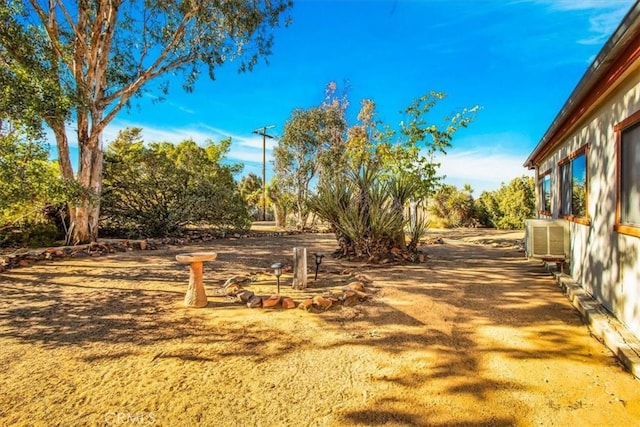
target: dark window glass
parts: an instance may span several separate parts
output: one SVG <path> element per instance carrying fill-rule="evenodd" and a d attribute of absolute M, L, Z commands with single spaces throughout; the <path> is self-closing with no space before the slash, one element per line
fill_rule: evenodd
<path fill-rule="evenodd" d="M 540 200 L 540 210 L 543 212 L 551 212 L 551 206 L 550 183 L 550 176 L 551 175 L 547 174 L 541 177 L 539 184 Z"/>
<path fill-rule="evenodd" d="M 563 215 L 570 215 L 571 213 L 571 163 L 566 163 L 560 167 L 560 182 L 561 186 L 560 203 L 560 213 Z"/>
<path fill-rule="evenodd" d="M 560 214 L 564 215 L 584 218 L 587 217 L 587 208 L 586 204 L 588 187 L 587 178 L 587 157 L 585 152 L 582 152 L 569 161 L 560 166 L 560 186 L 561 190 L 560 199 Z"/>
<path fill-rule="evenodd" d="M 586 217 L 586 205 L 587 185 L 586 162 L 586 157 L 584 152 L 572 160 L 571 165 L 572 173 L 571 186 L 572 190 L 571 199 L 571 215 L 578 217 Z"/>
<path fill-rule="evenodd" d="M 623 225 L 636 226 L 640 226 L 640 122 L 622 132 L 620 151 L 620 176 L 621 180 L 620 185 L 620 223 Z"/>

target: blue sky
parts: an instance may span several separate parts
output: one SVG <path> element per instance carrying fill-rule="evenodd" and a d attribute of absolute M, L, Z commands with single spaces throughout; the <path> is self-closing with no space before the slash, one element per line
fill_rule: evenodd
<path fill-rule="evenodd" d="M 474 105 L 483 107 L 472 125 L 457 134 L 447 155 L 440 159 L 446 182 L 460 186 L 470 182 L 477 196 L 484 190 L 493 190 L 517 176 L 529 173 L 522 165 L 596 55 L 632 5 L 632 0 L 448 0 L 347 1 L 297 0 L 292 12 L 293 22 L 290 27 L 276 29 L 273 54 L 250 73 L 238 74 L 236 64 L 230 63 L 220 68 L 215 82 L 203 77 L 192 94 L 183 92 L 178 81 L 172 85 L 166 102 L 154 103 L 152 93 L 145 94 L 129 112 L 122 112 L 107 129 L 104 136 L 105 143 L 112 141 L 119 130 L 131 126 L 142 126 L 145 141 L 181 141 L 190 137 L 200 144 L 209 138 L 217 141 L 231 135 L 233 143 L 228 160 L 245 164 L 244 173 L 262 174 L 262 138 L 251 131 L 265 125 L 277 125 L 272 134 L 280 136 L 285 122 L 294 108 L 310 108 L 322 102 L 327 83 L 334 80 L 341 86 L 348 81 L 351 116 L 355 115 L 363 98 L 374 99 L 380 119 L 393 126 L 404 119 L 400 112 L 414 99 L 432 90 L 445 92 L 448 96 L 430 118 L 438 124 L 444 115 Z M 274 141 L 267 140 L 267 159 L 269 163 Z M 267 180 L 271 175 L 272 165 L 267 162 Z"/>

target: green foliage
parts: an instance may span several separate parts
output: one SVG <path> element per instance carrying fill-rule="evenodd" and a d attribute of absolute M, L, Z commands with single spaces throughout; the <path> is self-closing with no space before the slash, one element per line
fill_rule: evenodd
<path fill-rule="evenodd" d="M 508 185 L 502 184 L 498 190 L 489 192 L 483 192 L 479 198 L 474 201 L 468 189 L 460 191 L 450 185 L 443 185 L 432 200 L 430 211 L 436 218 L 445 218 L 445 225 L 450 227 L 479 225 L 501 229 L 522 229 L 526 219 L 534 217 L 535 213 L 535 192 L 534 181 L 532 177 L 523 176 L 513 179 Z"/>
<path fill-rule="evenodd" d="M 587 215 L 587 208 L 586 204 L 587 200 L 587 188 L 584 182 L 579 182 L 574 180 L 572 184 L 571 201 L 571 211 L 574 216 L 579 217 L 583 217 Z"/>
<path fill-rule="evenodd" d="M 535 216 L 535 185 L 534 178 L 529 176 L 521 176 L 512 180 L 508 185 L 502 185 L 498 191 L 496 197 L 498 201 L 500 216 L 495 223 L 496 228 L 505 229 L 522 229 L 525 225 L 525 220 Z"/>
<path fill-rule="evenodd" d="M 468 227 L 477 225 L 477 221 L 475 216 L 474 201 L 472 195 L 472 189 L 467 185 L 463 190 L 459 190 L 453 185 L 444 184 L 438 189 L 430 200 L 429 209 L 430 213 L 436 217 L 443 220 L 446 227 Z"/>
<path fill-rule="evenodd" d="M 101 221 L 104 227 L 133 236 L 163 236 L 181 233 L 188 224 L 206 224 L 221 229 L 247 229 L 251 224 L 245 201 L 238 190 L 233 179 L 233 173 L 238 171 L 238 166 L 223 165 L 222 161 L 230 146 L 230 138 L 218 144 L 210 142 L 203 149 L 189 139 L 177 145 L 166 143 L 154 143 L 147 147 L 142 142 L 139 127 L 122 131 L 105 153 L 104 184 Z"/>
<path fill-rule="evenodd" d="M 426 217 L 426 215 L 422 212 L 417 212 L 414 219 L 412 217 L 405 228 L 405 232 L 409 237 L 409 242 L 407 246 L 408 251 L 411 252 L 416 251 L 419 243 L 425 236 L 430 226 L 430 221 Z"/>
<path fill-rule="evenodd" d="M 238 188 L 241 195 L 248 204 L 248 208 L 254 219 L 256 220 L 262 217 L 261 213 L 263 206 L 263 191 L 261 179 L 256 175 L 250 172 L 250 174 L 242 178 L 238 184 Z"/>
<path fill-rule="evenodd" d="M 57 165 L 48 160 L 48 152 L 42 143 L 27 136 L 22 127 L 7 129 L 7 134 L 0 134 L 0 245 L 19 246 L 37 246 L 50 243 L 54 240 L 61 238 L 60 232 L 47 214 L 50 206 L 63 202 L 69 197 L 69 193 L 61 178 Z"/>
<path fill-rule="evenodd" d="M 307 205 L 312 180 L 319 176 L 320 181 L 331 180 L 334 175 L 332 171 L 343 162 L 345 146 L 341 143 L 346 124 L 343 104 L 332 97 L 332 102 L 327 102 L 320 106 L 304 110 L 300 109 L 295 109 L 285 124 L 284 133 L 278 144 L 274 149 L 274 160 L 276 179 L 280 190 L 289 192 L 295 196 L 296 227 L 302 230 L 306 225 L 309 213 L 309 209 Z M 333 91 L 328 89 L 328 98 Z"/>
<path fill-rule="evenodd" d="M 29 221 L 22 221 L 18 227 L 5 228 L 0 231 L 0 247 L 33 247 L 35 248 L 52 246 L 64 236 L 56 226 L 55 224 L 48 222 L 40 222 L 43 220 L 36 220 L 35 222 Z"/>
<path fill-rule="evenodd" d="M 433 91 L 416 99 L 404 110 L 407 120 L 400 123 L 400 131 L 396 132 L 388 129 L 380 133 L 380 141 L 375 144 L 377 153 L 381 163 L 389 174 L 403 173 L 412 179 L 418 187 L 412 198 L 422 200 L 431 196 L 437 188 L 441 180 L 438 174 L 439 163 L 435 162 L 434 157 L 437 153 L 446 154 L 446 150 L 451 146 L 455 134 L 459 129 L 468 127 L 475 117 L 476 113 L 480 110 L 479 106 L 465 108 L 451 116 L 445 116 L 442 122 L 438 125 L 428 121 L 426 116 L 447 96 L 443 93 Z"/>
<path fill-rule="evenodd" d="M 100 140 L 103 131 L 122 109 L 130 106 L 133 97 L 142 95 L 143 90 L 155 93 L 161 100 L 168 92 L 170 79 L 181 75 L 183 89 L 193 91 L 198 77 L 205 71 L 213 80 L 218 67 L 233 60 L 241 71 L 250 71 L 260 58 L 270 55 L 273 43 L 272 28 L 291 21 L 283 15 L 293 6 L 292 0 L 240 0 L 160 1 L 156 0 L 49 2 L 13 0 L 0 4 L 0 111 L 15 120 L 19 120 L 37 133 L 43 121 L 52 129 L 58 146 L 60 169 L 67 182 L 76 180 L 77 198 L 69 207 L 74 241 L 88 242 L 97 238 L 97 226 L 100 204 L 94 202 L 100 198 L 103 161 Z M 75 171 L 70 162 L 67 126 L 72 119 L 82 160 Z"/>
<path fill-rule="evenodd" d="M 331 224 L 341 248 L 343 256 L 370 257 L 386 253 L 396 246 L 396 239 L 399 233 L 403 233 L 405 222 L 401 212 L 396 209 L 390 185 L 375 168 L 365 164 L 360 169 L 351 171 L 344 180 L 333 182 L 327 182 L 320 184 L 316 195 L 310 198 L 309 203 L 313 211 L 322 219 Z"/>
<path fill-rule="evenodd" d="M 444 153 L 446 148 L 450 146 L 454 134 L 461 127 L 466 127 L 473 119 L 479 107 L 462 110 L 451 117 L 445 117 L 441 125 L 429 124 L 425 116 L 446 95 L 436 92 L 432 92 L 415 100 L 405 111 L 408 118 L 408 123 L 401 122 L 397 131 L 384 124 L 377 117 L 375 101 L 368 99 L 362 101 L 357 123 L 348 127 L 342 143 L 338 142 L 343 148 L 334 159 L 333 166 L 319 185 L 317 196 L 312 197 L 309 207 L 320 217 L 333 225 L 344 256 L 366 256 L 375 257 L 394 248 L 402 251 L 416 250 L 417 243 L 428 226 L 427 222 L 416 215 L 409 224 L 410 242 L 406 247 L 404 209 L 410 201 L 416 203 L 433 193 L 439 180 L 437 174 L 438 164 L 433 160 L 436 153 Z M 459 221 L 466 221 L 466 213 L 461 214 Z M 301 127 L 307 129 L 307 123 L 302 122 Z"/>

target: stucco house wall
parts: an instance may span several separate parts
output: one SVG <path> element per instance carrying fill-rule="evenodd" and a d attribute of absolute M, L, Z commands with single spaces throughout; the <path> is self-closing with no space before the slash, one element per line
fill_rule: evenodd
<path fill-rule="evenodd" d="M 565 217 L 569 224 L 571 245 L 568 274 L 627 327 L 635 336 L 640 337 L 640 236 L 624 234 L 615 230 L 616 206 L 618 202 L 617 158 L 618 154 L 616 125 L 640 111 L 640 38 L 639 33 L 628 38 L 639 47 L 635 51 L 627 46 L 625 55 L 634 54 L 624 64 L 624 69 L 604 72 L 597 82 L 590 82 L 601 91 L 596 95 L 587 89 L 580 99 L 573 100 L 574 104 L 567 103 L 564 117 L 558 116 L 552 127 L 557 124 L 547 142 L 541 142 L 525 165 L 536 170 L 536 182 L 547 173 L 550 179 L 551 212 L 543 212 L 540 191 L 538 187 L 539 218 L 562 218 L 561 205 L 560 163 L 586 146 L 587 180 L 587 218 L 577 221 L 570 217 Z M 640 10 L 636 4 L 636 15 L 630 14 L 626 18 L 638 24 Z M 609 59 L 615 64 L 611 67 L 622 67 L 614 62 L 619 58 Z"/>

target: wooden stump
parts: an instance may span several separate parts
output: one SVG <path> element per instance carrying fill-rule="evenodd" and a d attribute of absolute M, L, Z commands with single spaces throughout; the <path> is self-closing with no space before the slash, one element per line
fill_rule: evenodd
<path fill-rule="evenodd" d="M 306 289 L 307 285 L 307 255 L 306 248 L 302 247 L 294 247 L 293 250 L 294 257 L 293 276 L 293 282 L 292 287 L 295 289 Z"/>

